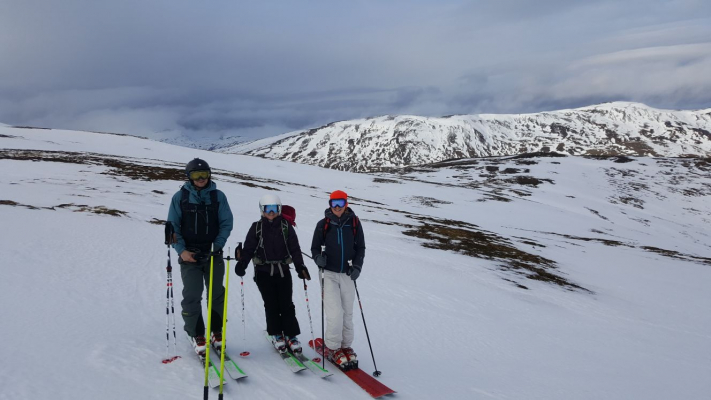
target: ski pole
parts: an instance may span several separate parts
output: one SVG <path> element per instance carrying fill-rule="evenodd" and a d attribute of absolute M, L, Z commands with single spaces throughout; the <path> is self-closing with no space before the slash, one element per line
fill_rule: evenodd
<path fill-rule="evenodd" d="M 177 344 L 175 326 L 175 318 L 173 296 L 172 269 L 170 255 L 170 246 L 174 230 L 171 222 L 167 220 L 165 227 L 165 243 L 167 247 L 167 261 L 166 272 L 167 282 L 166 291 L 166 358 L 162 362 L 165 364 L 170 363 L 180 357 L 177 354 Z M 172 316 L 172 320 L 174 339 L 174 356 L 170 358 L 169 343 L 170 322 Z"/>
<path fill-rule="evenodd" d="M 374 365 L 375 371 L 373 372 L 373 376 L 378 377 L 383 373 L 377 369 L 377 366 L 375 362 L 374 355 L 366 324 L 362 306 L 361 301 L 358 290 L 356 281 L 353 281 L 356 292 L 358 299 L 358 301 L 364 325 L 369 346 L 372 358 Z"/>
<path fill-rule="evenodd" d="M 321 298 L 322 302 L 321 307 L 322 315 L 322 339 L 321 354 L 323 358 L 323 362 L 322 365 L 325 370 L 325 360 L 326 356 L 325 351 L 325 333 L 324 310 L 324 282 L 325 268 L 319 268 L 321 276 Z M 321 254 L 325 253 L 325 245 L 321 245 Z M 314 350 L 315 348 L 315 342 L 314 344 Z"/>
<path fill-rule="evenodd" d="M 220 389 L 218 397 L 219 400 L 223 400 L 223 385 L 224 367 L 226 347 L 226 332 L 227 310 L 228 300 L 229 278 L 230 273 L 229 272 L 230 250 L 228 246 L 228 254 L 226 258 L 227 262 L 225 270 L 226 275 L 225 282 L 224 305 L 223 310 L 222 333 L 222 338 L 220 354 L 221 355 L 220 372 Z"/>
<path fill-rule="evenodd" d="M 309 255 L 302 251 L 302 254 L 308 258 L 313 260 L 313 257 L 309 256 Z"/>
<path fill-rule="evenodd" d="M 240 287 L 241 291 L 242 316 L 243 330 L 243 341 L 246 345 L 246 333 L 245 310 L 245 305 L 244 286 L 244 282 L 243 277 L 240 277 L 241 281 Z M 242 242 L 239 242 L 237 247 L 235 251 L 235 258 L 238 262 L 241 258 Z M 244 351 L 240 353 L 240 357 L 246 357 L 250 355 L 250 351 Z"/>
<path fill-rule="evenodd" d="M 214 255 L 212 254 L 214 251 L 214 243 L 211 248 L 209 281 L 208 298 L 207 323 L 206 334 L 211 332 L 211 324 L 212 302 L 213 277 L 214 263 Z M 208 373 L 210 365 L 210 345 L 206 345 L 205 366 L 204 391 L 204 400 L 207 400 L 209 395 L 208 377 Z M 222 374 L 220 377 L 220 382 L 222 385 Z"/>
<path fill-rule="evenodd" d="M 309 301 L 307 288 L 306 279 L 303 279 L 306 303 L 307 307 L 307 311 L 309 319 L 311 335 L 312 338 L 311 342 L 315 344 L 314 336 L 312 320 L 310 310 L 310 305 Z M 313 361 L 317 362 L 321 360 L 315 359 Z"/>

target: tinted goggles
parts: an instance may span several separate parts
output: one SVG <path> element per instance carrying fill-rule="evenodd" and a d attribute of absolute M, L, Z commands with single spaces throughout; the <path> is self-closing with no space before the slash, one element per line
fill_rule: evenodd
<path fill-rule="evenodd" d="M 275 204 L 271 205 L 264 205 L 262 208 L 264 213 L 267 214 L 271 212 L 278 214 L 280 213 L 280 206 Z"/>
<path fill-rule="evenodd" d="M 347 200 L 345 199 L 331 199 L 329 202 L 331 208 L 344 208 L 347 202 Z"/>
<path fill-rule="evenodd" d="M 190 180 L 209 179 L 211 175 L 209 171 L 191 171 L 189 175 Z"/>

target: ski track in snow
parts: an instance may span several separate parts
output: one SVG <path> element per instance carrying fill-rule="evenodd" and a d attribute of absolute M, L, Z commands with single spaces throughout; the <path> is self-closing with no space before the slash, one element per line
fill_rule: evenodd
<path fill-rule="evenodd" d="M 355 174 L 256 158 L 206 152 L 128 137 L 78 132 L 0 127 L 0 148 L 97 153 L 153 160 L 150 164 L 182 165 L 193 157 L 203 157 L 215 168 L 267 180 L 256 184 L 278 187 L 283 203 L 295 206 L 302 250 L 308 253 L 314 224 L 323 216 L 328 192 L 339 188 L 362 200 L 351 204 L 363 221 L 368 251 L 358 285 L 381 381 L 398 392 L 394 398 L 500 399 L 706 399 L 711 391 L 711 323 L 710 264 L 669 257 L 640 248 L 647 245 L 709 259 L 708 225 L 711 213 L 707 194 L 685 196 L 674 190 L 710 187 L 708 174 L 678 184 L 667 168 L 651 158 L 624 164 L 582 158 L 538 159 L 527 175 L 554 180 L 535 187 L 517 187 L 532 193 L 522 197 L 503 186 L 500 192 L 512 202 L 487 200 L 491 187 L 465 188 L 466 182 L 482 180 L 479 170 L 436 169 L 407 175 L 377 174 L 402 183 L 373 183 L 375 175 Z M 0 204 L 0 258 L 4 277 L 0 281 L 0 302 L 4 309 L 3 339 L 0 343 L 0 399 L 161 399 L 170 398 L 201 399 L 204 374 L 183 334 L 180 314 L 181 284 L 175 252 L 171 250 L 175 296 L 178 360 L 166 366 L 160 362 L 165 356 L 165 249 L 162 226 L 147 222 L 167 217 L 167 204 L 182 182 L 165 180 L 147 181 L 103 174 L 109 166 L 1 159 L 0 198 L 19 205 Z M 243 335 L 239 277 L 233 274 L 234 262 L 230 266 L 227 349 L 250 377 L 225 384 L 225 398 L 302 399 L 342 398 L 365 399 L 370 397 L 337 370 L 331 378 L 319 379 L 308 371 L 292 374 L 263 339 L 264 306 L 252 277 L 252 265 L 244 278 L 246 331 Z M 422 247 L 424 239 L 402 235 L 403 227 L 367 221 L 415 225 L 420 223 L 403 213 L 466 222 L 510 240 L 517 248 L 556 261 L 557 273 L 591 292 L 571 291 L 550 283 L 534 281 L 501 269 L 502 262 Z M 233 249 L 258 217 L 257 202 L 265 189 L 238 184 L 243 180 L 215 176 L 216 183 L 226 193 L 236 220 L 228 245 Z M 312 277 L 308 290 L 315 336 L 320 336 L 320 290 L 315 265 L 306 259 Z M 374 369 L 356 299 L 354 317 L 361 367 L 370 374 Z M 311 338 L 302 282 L 295 280 L 293 296 L 304 344 Z M 620 188 L 631 181 L 606 174 L 612 170 L 634 170 L 649 181 L 647 190 L 628 192 Z M 610 198 L 629 192 L 644 202 L 642 209 Z M 80 210 L 101 206 L 128 213 L 119 217 Z M 418 195 L 446 202 L 428 206 L 410 200 Z M 579 238 L 613 239 L 630 246 L 612 246 Z M 248 359 L 237 356 L 243 349 L 252 352 Z M 504 160 L 501 169 L 514 164 Z M 268 184 L 274 179 L 288 184 Z"/>

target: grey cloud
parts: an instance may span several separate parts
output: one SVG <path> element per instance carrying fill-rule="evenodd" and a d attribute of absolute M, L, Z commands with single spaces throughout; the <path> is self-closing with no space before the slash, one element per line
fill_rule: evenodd
<path fill-rule="evenodd" d="M 43 1 L 5 3 L 0 18 L 0 123 L 137 133 L 150 132 L 179 132 L 198 135 L 240 135 L 258 137 L 321 125 L 333 121 L 377 115 L 405 113 L 433 116 L 460 113 L 529 112 L 581 106 L 601 101 L 622 100 L 641 101 L 660 108 L 711 107 L 710 80 L 711 3 L 699 1 L 622 2 L 607 0 L 585 2 L 504 0 L 499 2 L 444 0 L 437 2 L 406 0 L 335 3 L 330 1 L 250 3 L 222 0 L 208 3 L 128 0 L 110 3 L 85 0 Z"/>

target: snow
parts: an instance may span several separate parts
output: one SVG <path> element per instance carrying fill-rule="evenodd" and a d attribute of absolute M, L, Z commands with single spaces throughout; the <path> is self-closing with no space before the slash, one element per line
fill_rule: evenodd
<path fill-rule="evenodd" d="M 182 334 L 181 318 L 177 315 L 179 360 L 165 366 L 165 268 L 167 251 L 163 241 L 163 226 L 147 222 L 166 219 L 168 201 L 181 184 L 180 180 L 142 180 L 110 173 L 111 165 L 22 160 L 12 150 L 41 150 L 109 156 L 148 168 L 181 168 L 193 157 L 205 158 L 216 171 L 215 183 L 227 194 L 236 224 L 228 243 L 233 249 L 258 217 L 258 200 L 271 186 L 285 203 L 295 207 L 302 249 L 308 253 L 313 227 L 322 216 L 330 190 L 348 191 L 366 234 L 367 254 L 358 286 L 381 381 L 399 393 L 392 398 L 433 399 L 707 399 L 711 390 L 711 307 L 710 174 L 687 159 L 636 158 L 630 163 L 575 157 L 533 159 L 537 164 L 523 165 L 504 158 L 479 159 L 476 164 L 422 169 L 404 174 L 358 174 L 240 155 L 214 153 L 126 136 L 57 130 L 23 129 L 0 126 L 0 255 L 3 277 L 0 281 L 0 303 L 3 307 L 0 376 L 0 399 L 202 399 L 204 374 Z M 308 371 L 292 374 L 264 339 L 264 308 L 250 268 L 244 280 L 246 325 L 242 326 L 239 276 L 230 275 L 227 345 L 232 356 L 246 350 L 252 355 L 236 360 L 250 377 L 225 384 L 225 398 L 366 399 L 370 397 L 338 371 L 323 381 Z M 509 240 L 517 249 L 555 261 L 555 273 L 585 290 L 574 290 L 547 282 L 527 279 L 500 259 L 471 257 L 454 251 L 423 247 L 433 242 L 402 233 L 422 223 L 416 218 L 462 221 Z M 517 174 L 489 173 L 483 167 L 531 169 L 524 175 L 553 180 L 534 187 L 513 185 L 502 180 Z M 359 308 L 355 303 L 356 349 L 366 373 L 374 370 Z M 293 295 L 304 343 L 311 337 L 302 284 L 296 280 Z M 315 336 L 320 336 L 320 292 L 316 279 L 307 285 Z M 78 211 L 100 206 L 125 212 L 124 217 Z M 177 267 L 174 274 L 177 313 L 182 286 Z M 677 258 L 643 249 L 647 246 L 677 252 Z M 622 245 L 606 245 L 600 240 L 614 240 Z M 317 269 L 309 260 L 308 267 L 315 278 Z M 438 200 L 428 207 L 421 197 Z M 493 194 L 511 201 L 490 200 Z"/>

